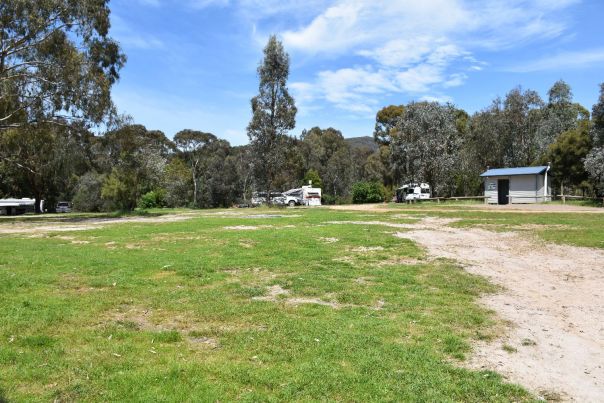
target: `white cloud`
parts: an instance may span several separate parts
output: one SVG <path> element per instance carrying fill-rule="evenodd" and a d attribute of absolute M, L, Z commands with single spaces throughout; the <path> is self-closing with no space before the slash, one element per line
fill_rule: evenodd
<path fill-rule="evenodd" d="M 317 73 L 315 79 L 308 82 L 295 84 L 296 91 L 303 97 L 305 105 L 322 98 L 341 109 L 364 113 L 375 105 L 381 94 L 402 93 L 416 96 L 425 93 L 439 93 L 443 90 L 463 85 L 471 72 L 482 70 L 487 65 L 473 55 L 479 51 L 509 48 L 535 41 L 547 40 L 561 36 L 567 28 L 567 22 L 560 11 L 574 4 L 578 0 L 488 0 L 477 2 L 461 0 L 436 0 L 419 2 L 415 0 L 335 0 L 326 5 L 320 12 L 298 28 L 284 31 L 282 37 L 286 48 L 296 54 L 338 61 L 352 54 L 365 59 L 365 65 L 358 67 L 358 60 L 354 60 L 355 65 L 334 70 L 324 70 Z"/>
<path fill-rule="evenodd" d="M 447 103 L 452 103 L 453 101 L 452 97 L 445 95 L 425 95 L 419 98 L 420 101 L 432 102 Z"/>
<path fill-rule="evenodd" d="M 511 72 L 523 73 L 540 71 L 557 70 L 562 70 L 593 67 L 594 66 L 604 66 L 604 48 L 577 51 L 571 51 L 559 53 L 555 55 L 545 57 L 541 59 L 525 62 L 507 68 L 504 70 Z"/>

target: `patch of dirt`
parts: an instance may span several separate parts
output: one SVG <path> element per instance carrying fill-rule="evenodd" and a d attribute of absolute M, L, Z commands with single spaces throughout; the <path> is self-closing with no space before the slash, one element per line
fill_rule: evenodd
<path fill-rule="evenodd" d="M 269 301 L 276 302 L 279 296 L 284 295 L 288 295 L 289 291 L 284 289 L 279 285 L 273 285 L 267 289 L 267 294 L 264 296 L 259 296 L 251 298 L 254 300 L 263 301 Z"/>
<path fill-rule="evenodd" d="M 240 246 L 244 248 L 249 249 L 253 248 L 257 243 L 253 241 L 249 240 L 240 240 L 239 243 Z"/>
<path fill-rule="evenodd" d="M 334 243 L 339 241 L 339 239 L 338 238 L 328 237 L 320 237 L 317 239 L 325 243 Z"/>
<path fill-rule="evenodd" d="M 26 222 L 13 222 L 5 221 L 0 224 L 0 234 L 18 234 L 22 233 L 33 234 L 44 234 L 50 232 L 67 232 L 91 230 L 101 228 L 107 225 L 126 223 L 158 223 L 182 221 L 201 216 L 197 213 L 180 213 L 178 214 L 169 214 L 156 217 L 133 217 L 111 218 L 93 218 L 78 220 L 62 221 Z"/>
<path fill-rule="evenodd" d="M 425 248 L 432 257 L 455 259 L 463 263 L 467 271 L 486 277 L 492 282 L 503 287 L 503 292 L 481 298 L 482 303 L 497 312 L 500 317 L 511 324 L 505 335 L 492 341 L 476 343 L 473 356 L 467 364 L 471 368 L 496 370 L 511 381 L 521 384 L 542 397 L 557 396 L 564 400 L 592 402 L 600 401 L 604 395 L 604 250 L 550 244 L 540 241 L 528 234 L 519 232 L 493 232 L 478 228 L 452 228 L 427 218 L 405 232 L 399 232 L 395 236 L 413 240 Z"/>
<path fill-rule="evenodd" d="M 230 230 L 254 230 L 270 228 L 273 226 L 269 225 L 262 225 L 258 226 L 244 225 L 240 225 L 236 226 L 227 226 L 223 227 L 223 229 Z"/>
<path fill-rule="evenodd" d="M 418 228 L 418 225 L 424 228 L 426 227 L 433 228 L 439 228 L 461 220 L 457 218 L 448 218 L 426 217 L 415 223 L 397 223 L 382 221 L 330 221 L 325 224 L 334 224 L 343 225 L 348 224 L 370 226 L 378 225 L 392 228 L 409 229 L 414 229 Z"/>
<path fill-rule="evenodd" d="M 213 349 L 219 348 L 219 344 L 217 340 L 213 338 L 205 337 L 189 337 L 189 340 L 191 343 L 204 345 L 209 347 Z"/>
<path fill-rule="evenodd" d="M 257 214 L 253 215 L 249 215 L 241 216 L 243 218 L 257 219 L 258 218 L 292 218 L 301 217 L 301 215 L 295 214 Z"/>
<path fill-rule="evenodd" d="M 364 253 L 378 251 L 382 251 L 385 249 L 381 246 L 376 246 L 372 247 L 360 246 L 361 247 L 357 247 L 350 249 L 351 252 L 360 253 Z"/>
<path fill-rule="evenodd" d="M 426 262 L 418 259 L 407 257 L 396 257 L 385 260 L 384 260 L 378 263 L 378 266 L 382 266 L 403 265 L 416 265 L 421 264 Z"/>
<path fill-rule="evenodd" d="M 360 204 L 356 205 L 344 205 L 330 206 L 329 209 L 354 211 L 375 212 L 401 212 L 405 211 L 422 212 L 459 212 L 461 207 L 465 211 L 485 211 L 497 213 L 507 213 L 511 212 L 518 213 L 533 213 L 537 212 L 548 213 L 587 213 L 604 214 L 604 208 L 554 204 L 523 204 L 501 205 L 473 204 L 449 204 L 449 208 L 443 206 L 442 208 L 434 207 L 434 204 L 426 206 L 418 205 L 415 207 L 391 207 L 387 204 Z"/>
<path fill-rule="evenodd" d="M 350 307 L 363 307 L 359 305 L 340 303 L 334 300 L 328 301 L 319 298 L 303 297 L 285 297 L 290 295 L 290 291 L 283 288 L 279 285 L 274 285 L 267 288 L 267 295 L 252 298 L 253 300 L 275 302 L 281 302 L 287 305 L 292 305 L 294 306 L 306 304 L 312 304 L 330 307 L 333 309 L 340 309 Z M 369 307 L 370 309 L 377 310 L 381 310 L 385 303 L 383 300 L 378 300 L 375 306 Z"/>

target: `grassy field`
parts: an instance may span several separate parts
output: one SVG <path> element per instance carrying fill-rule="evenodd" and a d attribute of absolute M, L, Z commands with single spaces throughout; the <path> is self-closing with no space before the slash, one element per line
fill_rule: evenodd
<path fill-rule="evenodd" d="M 464 370 L 459 364 L 469 352 L 471 341 L 495 337 L 498 327 L 492 316 L 475 302 L 480 294 L 495 291 L 485 280 L 466 273 L 452 261 L 430 260 L 410 241 L 392 236 L 393 229 L 377 225 L 327 224 L 333 221 L 387 221 L 403 223 L 413 221 L 394 212 L 374 213 L 303 209 L 267 211 L 253 209 L 236 216 L 213 211 L 186 221 L 149 223 L 129 222 L 91 230 L 42 234 L 0 235 L 0 401 L 278 401 L 282 400 L 409 401 L 519 401 L 532 399 L 522 388 L 506 383 L 494 372 Z M 493 214 L 460 210 L 455 212 L 429 212 L 433 215 L 461 217 L 460 225 L 492 225 L 507 228 L 535 224 L 529 229 L 547 240 L 604 248 L 603 216 Z M 537 229 L 542 224 L 563 226 L 558 230 Z M 425 214 L 420 207 L 409 214 Z M 0 227 L 11 224 L 0 220 Z"/>

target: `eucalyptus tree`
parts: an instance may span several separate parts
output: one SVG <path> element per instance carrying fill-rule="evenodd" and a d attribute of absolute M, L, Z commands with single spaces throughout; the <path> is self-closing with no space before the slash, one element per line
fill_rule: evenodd
<path fill-rule="evenodd" d="M 126 210 L 131 210 L 136 207 L 138 201 L 143 194 L 161 188 L 167 162 L 166 148 L 169 141 L 161 131 L 148 131 L 143 125 L 127 125 L 107 133 L 101 138 L 102 148 L 106 162 L 109 166 L 105 165 L 103 171 L 110 172 L 103 184 L 101 193 L 104 200 L 112 203 L 115 208 Z"/>
<path fill-rule="evenodd" d="M 339 130 L 333 128 L 321 129 L 318 127 L 314 127 L 307 131 L 305 129 L 301 136 L 301 143 L 302 153 L 306 162 L 306 170 L 314 169 L 318 172 L 322 180 L 324 193 L 330 194 L 335 197 L 348 195 L 353 177 L 355 176 L 352 164 L 352 155 L 350 147 Z"/>
<path fill-rule="evenodd" d="M 200 176 L 203 168 L 204 160 L 207 156 L 207 149 L 213 142 L 217 141 L 217 137 L 210 133 L 186 129 L 179 132 L 174 136 L 174 142 L 177 148 L 181 151 L 183 158 L 189 165 L 193 188 L 192 205 L 196 207 L 200 207 L 199 200 L 199 196 L 198 192 Z"/>
<path fill-rule="evenodd" d="M 289 76 L 289 57 L 280 41 L 272 35 L 263 51 L 264 56 L 257 70 L 259 81 L 259 94 L 251 99 L 252 117 L 247 129 L 254 163 L 254 170 L 258 184 L 266 189 L 269 205 L 271 188 L 284 162 L 284 157 L 285 138 L 288 132 L 295 127 L 295 117 L 297 110 L 294 100 L 290 95 L 286 84 Z"/>
<path fill-rule="evenodd" d="M 59 197 L 69 198 L 75 186 L 74 178 L 85 173 L 90 167 L 87 152 L 92 134 L 79 125 L 65 125 L 40 124 L 0 131 L 0 176 L 8 194 L 17 197 L 29 196 L 35 199 L 35 213 L 41 213 L 41 200 L 45 200 L 51 211 Z"/>
<path fill-rule="evenodd" d="M 584 165 L 594 186 L 600 194 L 604 194 L 604 82 L 600 86 L 600 94 L 597 103 L 593 105 L 592 112 L 592 121 L 591 136 L 593 143 L 593 149 L 589 152 L 584 161 Z"/>
<path fill-rule="evenodd" d="M 402 179 L 411 182 L 426 182 L 430 183 L 436 194 L 446 194 L 454 191 L 453 177 L 458 159 L 458 151 L 462 142 L 456 126 L 457 110 L 450 104 L 442 105 L 435 102 L 412 102 L 405 107 L 405 113 L 396 125 L 397 135 L 393 140 L 391 146 L 393 162 L 403 175 Z"/>
<path fill-rule="evenodd" d="M 392 138 L 396 136 L 396 129 L 398 120 L 404 115 L 405 109 L 403 105 L 390 105 L 379 110 L 376 115 L 376 121 L 373 135 L 376 142 L 381 145 L 388 145 L 392 142 Z"/>
<path fill-rule="evenodd" d="M 118 73 L 126 59 L 119 46 L 109 35 L 110 22 L 108 0 L 3 0 L 0 5 L 0 130 L 32 123 L 69 121 L 73 119 L 80 119 L 95 123 L 101 123 L 112 109 L 110 90 L 119 77 Z M 63 118 L 57 121 L 58 115 Z"/>
<path fill-rule="evenodd" d="M 592 112 L 592 122 L 591 135 L 594 142 L 594 147 L 604 147 L 604 83 L 600 83 L 600 91 L 599 98 L 596 104 L 593 105 Z"/>

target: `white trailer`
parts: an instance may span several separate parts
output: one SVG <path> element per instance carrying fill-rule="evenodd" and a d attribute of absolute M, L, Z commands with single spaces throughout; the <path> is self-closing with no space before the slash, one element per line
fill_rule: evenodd
<path fill-rule="evenodd" d="M 431 198 L 431 189 L 429 184 L 425 183 L 410 183 L 404 185 L 397 189 L 396 196 L 398 202 L 411 201 L 419 199 L 427 199 Z"/>
<path fill-rule="evenodd" d="M 303 204 L 309 206 L 321 206 L 321 188 L 314 188 L 310 185 L 302 186 L 303 196 Z"/>
<path fill-rule="evenodd" d="M 299 188 L 291 189 L 283 193 L 285 197 L 285 204 L 291 207 L 298 205 L 313 206 L 321 206 L 321 188 L 314 188 L 310 185 Z"/>

